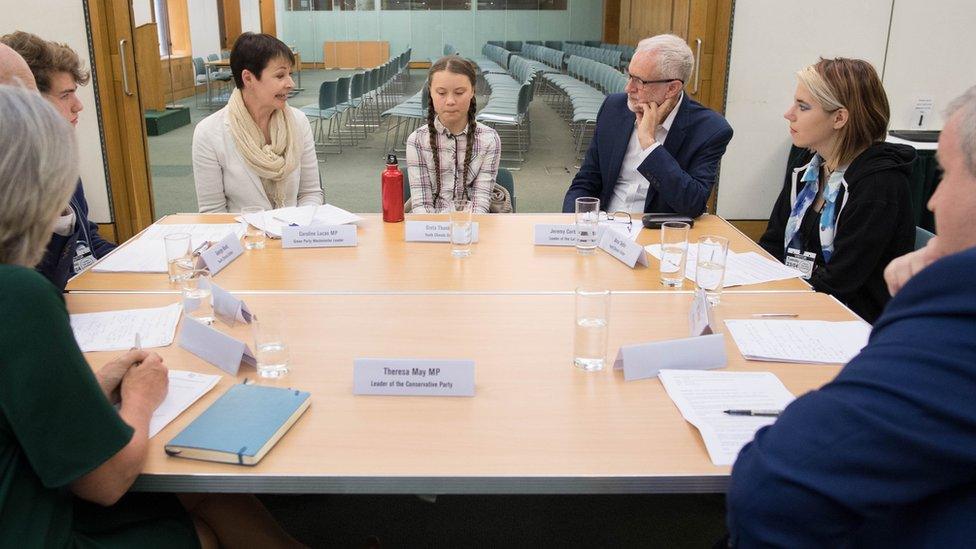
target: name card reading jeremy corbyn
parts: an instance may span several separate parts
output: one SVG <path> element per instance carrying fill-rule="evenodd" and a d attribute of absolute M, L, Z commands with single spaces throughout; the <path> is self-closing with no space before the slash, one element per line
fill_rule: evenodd
<path fill-rule="evenodd" d="M 229 234 L 200 254 L 201 259 L 213 276 L 221 270 L 242 254 L 244 250 L 238 235 L 234 233 Z"/>
<path fill-rule="evenodd" d="M 575 246 L 577 243 L 577 234 L 575 224 L 536 224 L 534 229 L 535 241 L 535 245 L 560 246 Z"/>
<path fill-rule="evenodd" d="M 353 247 L 358 245 L 357 230 L 356 225 L 318 225 L 314 226 L 296 227 L 290 226 L 282 227 L 282 248 L 340 247 Z"/>
<path fill-rule="evenodd" d="M 635 242 L 625 235 L 615 230 L 609 229 L 605 230 L 600 240 L 599 247 L 630 267 L 634 268 L 638 262 L 646 267 L 648 263 L 647 254 L 643 246 Z"/>
<path fill-rule="evenodd" d="M 405 240 L 409 242 L 450 242 L 451 228 L 451 223 L 448 221 L 406 221 L 405 234 Z M 479 224 L 476 222 L 472 222 L 472 242 L 477 242 L 479 233 Z"/>
<path fill-rule="evenodd" d="M 474 361 L 468 360 L 387 359 L 362 358 L 354 360 L 354 394 L 361 395 L 411 396 L 474 396 Z"/>

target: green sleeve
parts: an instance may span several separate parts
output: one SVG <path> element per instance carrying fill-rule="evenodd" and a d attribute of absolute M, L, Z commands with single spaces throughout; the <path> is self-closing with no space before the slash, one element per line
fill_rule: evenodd
<path fill-rule="evenodd" d="M 64 486 L 96 468 L 126 446 L 134 430 L 123 422 L 102 392 L 95 377 L 75 341 L 63 300 L 56 288 L 35 271 L 18 267 L 0 266 L 0 362 L 0 412 L 6 417 L 27 460 L 44 485 L 50 488 Z"/>

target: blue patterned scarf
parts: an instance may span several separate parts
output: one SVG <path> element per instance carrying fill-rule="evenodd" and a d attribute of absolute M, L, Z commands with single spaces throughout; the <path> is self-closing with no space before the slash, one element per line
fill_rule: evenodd
<path fill-rule="evenodd" d="M 801 237 L 798 233 L 802 220 L 807 210 L 813 202 L 819 190 L 819 176 L 822 158 L 817 153 L 810 162 L 801 180 L 805 185 L 797 196 L 787 223 L 784 236 L 784 245 L 785 249 L 793 248 L 802 250 Z M 824 194 L 825 203 L 820 218 L 820 239 L 824 261 L 829 262 L 833 249 L 833 244 L 839 213 L 836 209 L 836 200 L 840 190 L 845 183 L 844 178 L 846 167 L 835 170 L 830 174 Z"/>

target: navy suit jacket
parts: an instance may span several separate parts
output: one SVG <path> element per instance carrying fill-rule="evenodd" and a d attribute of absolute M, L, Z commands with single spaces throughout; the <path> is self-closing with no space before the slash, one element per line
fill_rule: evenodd
<path fill-rule="evenodd" d="M 705 211 L 707 201 L 715 182 L 720 161 L 732 136 L 732 128 L 722 116 L 696 102 L 685 94 L 665 141 L 650 154 L 638 168 L 638 172 L 648 179 L 649 186 L 643 212 L 677 213 L 695 218 Z M 568 190 L 564 200 L 563 211 L 567 213 L 575 212 L 575 199 L 581 197 L 595 197 L 601 199 L 601 209 L 606 209 L 610 203 L 637 116 L 628 109 L 626 93 L 608 95 L 599 111 L 593 136 L 583 163 Z"/>
<path fill-rule="evenodd" d="M 78 180 L 74 194 L 69 203 L 75 214 L 75 222 L 72 234 L 65 236 L 52 233 L 51 239 L 47 246 L 45 254 L 41 261 L 35 268 L 63 292 L 69 278 L 75 275 L 73 261 L 77 245 L 82 242 L 90 249 L 96 259 L 100 259 L 114 249 L 117 245 L 103 239 L 98 232 L 98 226 L 88 219 L 88 206 L 84 193 L 81 180 Z"/>
<path fill-rule="evenodd" d="M 727 520 L 734 547 L 971 547 L 976 536 L 976 360 L 976 252 L 975 248 L 939 260 L 917 274 L 890 302 L 874 326 L 867 346 L 828 384 L 793 401 L 773 425 L 758 431 L 753 442 L 743 447 L 733 468 L 727 499 Z"/>

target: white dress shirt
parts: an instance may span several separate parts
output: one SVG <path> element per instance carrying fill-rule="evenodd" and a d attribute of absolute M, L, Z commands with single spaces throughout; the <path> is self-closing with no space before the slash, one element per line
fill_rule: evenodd
<path fill-rule="evenodd" d="M 675 106 L 663 122 L 655 130 L 655 143 L 646 149 L 641 149 L 637 129 L 636 120 L 614 189 L 613 195 L 607 208 L 607 212 L 624 211 L 631 213 L 643 213 L 646 198 L 649 186 L 648 180 L 636 170 L 640 165 L 655 149 L 663 144 L 665 140 L 683 99 L 683 91 Z"/>

